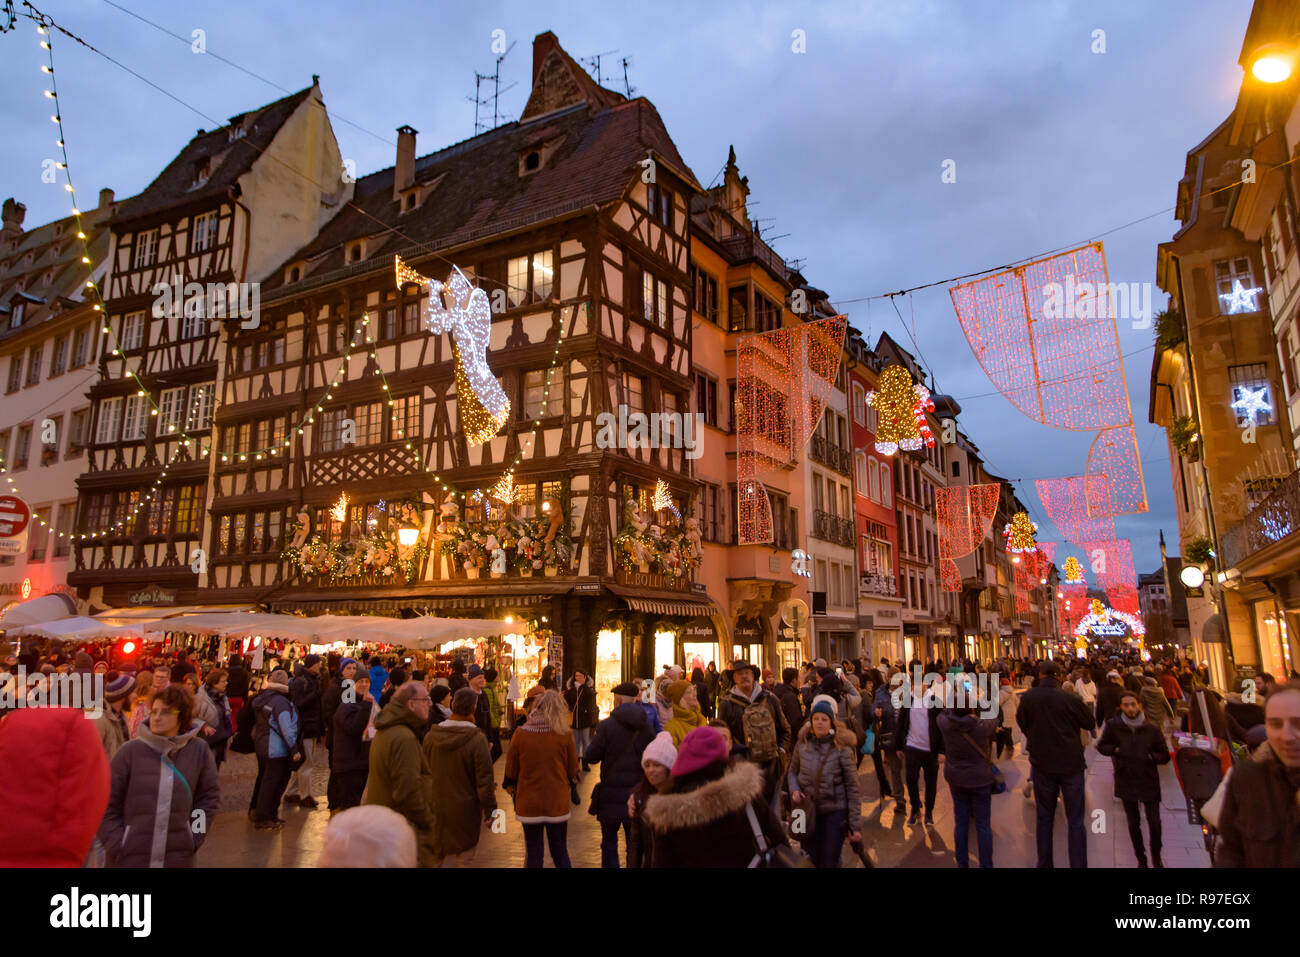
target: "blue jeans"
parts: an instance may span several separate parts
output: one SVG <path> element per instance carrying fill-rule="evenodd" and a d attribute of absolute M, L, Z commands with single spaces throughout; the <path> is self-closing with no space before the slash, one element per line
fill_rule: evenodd
<path fill-rule="evenodd" d="M 839 810 L 832 812 L 818 812 L 815 820 L 813 833 L 808 849 L 815 867 L 820 868 L 840 868 L 843 844 L 847 833 L 847 811 Z"/>
<path fill-rule="evenodd" d="M 525 868 L 541 868 L 544 864 L 543 838 L 549 844 L 552 860 L 556 868 L 570 868 L 571 864 L 567 851 L 567 821 L 554 823 L 523 824 L 526 854 Z"/>
<path fill-rule="evenodd" d="M 572 731 L 579 761 L 586 767 L 585 752 L 593 737 L 594 728 L 574 728 Z"/>
<path fill-rule="evenodd" d="M 977 835 L 978 853 L 981 868 L 993 868 L 993 839 L 991 825 L 991 792 L 989 788 L 961 788 L 950 785 L 954 811 L 954 846 L 957 868 L 969 868 L 969 834 L 970 820 L 973 814 Z"/>
<path fill-rule="evenodd" d="M 1032 773 L 1033 786 L 1037 815 L 1037 867 L 1053 868 L 1053 830 L 1058 797 L 1064 799 L 1067 822 L 1069 863 L 1071 868 L 1087 868 L 1084 787 L 1084 771 L 1066 775 L 1052 774 L 1035 768 Z"/>

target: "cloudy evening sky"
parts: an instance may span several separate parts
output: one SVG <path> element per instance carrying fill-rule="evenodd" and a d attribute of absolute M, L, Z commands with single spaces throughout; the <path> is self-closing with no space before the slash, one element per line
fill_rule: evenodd
<path fill-rule="evenodd" d="M 141 190 L 196 132 L 305 86 L 317 72 L 343 154 L 364 174 L 393 164 L 395 126 L 414 125 L 421 155 L 474 134 L 474 73 L 493 70 L 492 30 L 518 43 L 503 64 L 503 112 L 517 118 L 528 95 L 533 35 L 551 29 L 575 58 L 604 52 L 605 85 L 622 91 L 621 57 L 630 56 L 629 82 L 656 105 L 683 156 L 704 186 L 714 182 L 733 143 L 762 229 L 782 256 L 803 260 L 806 276 L 835 300 L 859 299 L 1016 261 L 1091 238 L 1151 213 L 1161 214 L 1104 237 L 1112 282 L 1153 282 L 1157 245 L 1175 231 L 1171 208 L 1186 154 L 1229 114 L 1242 76 L 1237 61 L 1251 0 L 1014 0 L 901 0 L 827 4 L 576 3 L 256 2 L 225 0 L 218 5 L 158 0 L 42 0 L 41 10 L 166 93 L 64 37 L 55 37 L 56 67 L 73 177 L 88 207 L 102 185 L 124 198 Z M 1040 526 L 1047 520 L 1032 489 L 1034 478 L 1082 474 L 1090 436 L 1034 425 L 997 394 L 964 341 L 945 286 L 897 299 L 940 391 L 957 397 L 963 408 L 959 422 L 995 471 L 1013 480 Z M 15 32 L 0 35 L 0 124 L 7 134 L 0 193 L 28 204 L 28 227 L 67 214 L 66 192 L 40 180 L 41 160 L 55 156 L 35 30 L 21 19 Z M 1157 529 L 1177 548 L 1167 442 L 1147 420 L 1152 333 L 1119 323 L 1151 512 L 1117 520 L 1118 534 L 1132 539 L 1140 573 L 1158 566 Z M 911 340 L 887 299 L 842 305 L 870 342 L 885 330 L 911 350 Z M 189 37 L 203 29 L 210 56 L 192 53 Z M 957 182 L 940 182 L 943 160 L 956 161 Z M 794 29 L 806 33 L 807 54 L 791 53 Z M 1106 53 L 1090 52 L 1097 29 L 1105 30 Z M 169 37 L 127 10 L 185 38 Z"/>

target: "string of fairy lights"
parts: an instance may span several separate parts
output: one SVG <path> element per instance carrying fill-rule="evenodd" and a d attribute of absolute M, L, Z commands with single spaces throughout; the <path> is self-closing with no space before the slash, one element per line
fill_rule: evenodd
<path fill-rule="evenodd" d="M 43 92 L 55 105 L 51 120 L 59 130 L 56 144 L 62 159 L 55 167 L 63 171 L 76 227 L 75 237 L 80 246 L 80 262 L 87 267 L 88 277 L 83 285 L 94 312 L 102 316 L 101 334 L 108 336 L 109 354 L 122 357 L 123 377 L 130 377 L 136 387 L 135 397 L 147 401 L 150 416 L 167 422 L 169 429 L 166 437 L 179 440 L 149 490 L 139 498 L 129 513 L 114 523 L 93 532 L 61 532 L 35 514 L 32 519 L 50 534 L 73 540 L 89 540 L 118 534 L 132 526 L 139 511 L 153 502 L 178 455 L 199 445 L 200 457 L 208 457 L 212 451 L 213 436 L 209 435 L 206 443 L 190 434 L 190 422 L 203 420 L 194 414 L 196 404 L 201 406 L 205 400 L 204 389 L 215 389 L 215 384 L 199 386 L 181 430 L 159 405 L 137 370 L 132 368 L 122 347 L 126 344 L 108 319 L 101 287 L 94 279 L 94 263 L 70 168 L 62 112 L 58 105 L 58 91 L 54 60 L 53 33 L 56 29 L 97 53 L 96 49 L 29 4 L 25 4 L 30 12 L 22 15 L 34 21 L 41 48 L 45 51 L 47 63 L 40 65 L 51 87 Z M 367 313 L 350 341 L 322 401 L 286 432 L 289 437 L 263 448 L 241 452 L 217 452 L 223 463 L 229 463 L 234 455 L 241 461 L 260 461 L 290 447 L 293 434 L 302 435 L 333 397 L 330 390 L 338 387 L 340 377 L 347 368 L 359 336 L 370 327 L 370 317 Z M 395 434 L 414 455 L 416 467 L 420 467 L 420 451 L 406 436 L 405 425 L 399 422 L 397 408 L 385 371 L 378 361 L 377 340 L 370 334 L 364 340 L 381 380 Z M 493 496 L 509 502 L 513 495 L 513 472 L 522 460 L 525 450 L 534 447 L 539 418 L 534 418 L 526 442 L 520 439 L 515 457 L 493 487 Z M 548 399 L 564 338 L 564 329 L 562 324 L 545 378 L 541 402 L 544 409 Z M 457 490 L 430 468 L 426 470 L 439 490 L 465 500 L 469 493 Z M 6 462 L 0 456 L 0 470 L 13 493 L 18 490 Z M 362 210 L 370 218 L 385 228 L 408 239 L 396 228 L 389 226 Z M 292 167 L 285 167 L 313 184 L 311 178 Z M 488 279 L 509 290 L 515 290 L 511 283 Z M 211 394 L 210 399 L 215 412 L 216 396 Z M 436 258 L 451 263 L 445 257 L 435 254 Z M 253 147 L 266 156 L 263 147 Z M 211 428 L 210 414 L 207 425 L 199 428 Z M 349 202 L 354 209 L 361 209 Z"/>

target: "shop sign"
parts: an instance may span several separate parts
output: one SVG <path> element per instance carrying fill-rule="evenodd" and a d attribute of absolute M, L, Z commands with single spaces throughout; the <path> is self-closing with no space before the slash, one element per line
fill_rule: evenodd
<path fill-rule="evenodd" d="M 899 617 L 899 613 L 897 609 L 887 608 L 876 609 L 875 616 L 881 618 L 891 618 L 896 619 Z"/>
<path fill-rule="evenodd" d="M 602 586 L 597 582 L 590 582 L 586 583 L 578 583 L 574 585 L 573 590 L 575 594 L 599 594 Z"/>
<path fill-rule="evenodd" d="M 941 626 L 936 629 L 936 636 L 951 637 L 955 635 L 955 631 L 953 627 L 949 626 Z"/>
<path fill-rule="evenodd" d="M 750 643 L 762 640 L 762 626 L 757 620 L 753 619 L 742 618 L 737 620 L 733 630 L 733 640 L 739 643 Z"/>
<path fill-rule="evenodd" d="M 157 586 L 153 586 L 128 595 L 128 605 L 163 605 L 176 603 L 176 592 L 165 590 Z"/>
<path fill-rule="evenodd" d="M 621 568 L 616 573 L 616 580 L 618 584 L 626 586 L 677 591 L 691 591 L 691 582 L 685 578 L 672 577 L 652 572 L 629 571 Z"/>
<path fill-rule="evenodd" d="M 555 668 L 554 672 L 557 682 L 562 682 L 563 668 L 563 635 L 552 633 L 547 640 L 547 663 Z"/>
<path fill-rule="evenodd" d="M 23 553 L 26 548 L 31 514 L 30 509 L 24 501 L 13 495 L 0 495 L 0 555 L 15 555 Z"/>
<path fill-rule="evenodd" d="M 905 635 L 918 636 L 920 635 L 920 628 L 919 623 L 913 622 L 904 622 L 903 629 Z"/>
<path fill-rule="evenodd" d="M 698 617 L 688 622 L 681 628 L 679 637 L 684 641 L 697 642 L 716 643 L 718 639 L 716 627 L 711 619 L 707 617 Z"/>

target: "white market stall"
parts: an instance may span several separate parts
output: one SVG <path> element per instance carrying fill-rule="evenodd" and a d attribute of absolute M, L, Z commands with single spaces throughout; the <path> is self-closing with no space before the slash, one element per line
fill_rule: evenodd
<path fill-rule="evenodd" d="M 113 626 L 91 617 L 77 616 L 27 625 L 12 629 L 9 633 L 17 637 L 34 637 L 77 642 L 87 642 L 131 637 L 142 638 L 144 633 L 143 622 L 135 625 Z"/>

